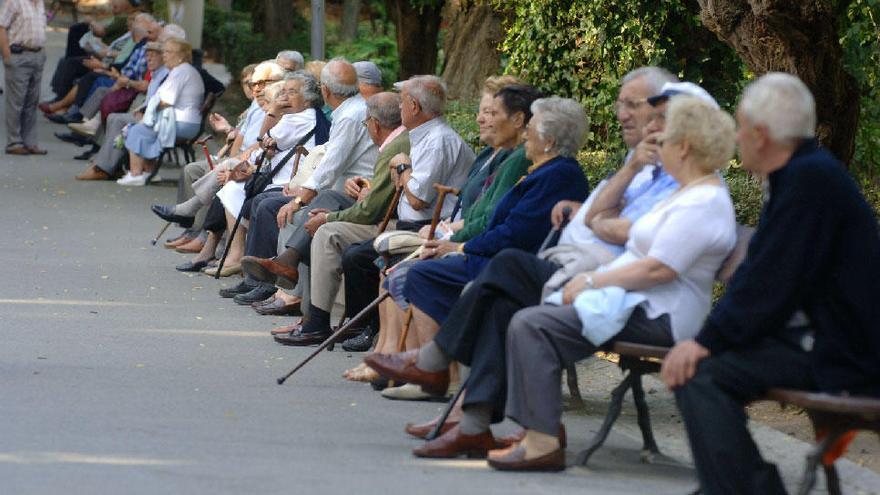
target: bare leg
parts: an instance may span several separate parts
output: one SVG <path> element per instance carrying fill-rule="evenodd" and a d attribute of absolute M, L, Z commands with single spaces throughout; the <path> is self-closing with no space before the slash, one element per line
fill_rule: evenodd
<path fill-rule="evenodd" d="M 409 332 L 416 337 L 415 347 L 411 347 L 409 337 L 407 340 L 407 349 L 411 349 L 421 347 L 428 343 L 435 337 L 439 330 L 439 324 L 429 316 L 417 307 L 414 307 L 413 318 Z"/>
<path fill-rule="evenodd" d="M 145 167 L 145 160 L 136 154 L 132 151 L 129 151 L 129 168 L 131 176 L 139 176 L 144 173 Z"/>

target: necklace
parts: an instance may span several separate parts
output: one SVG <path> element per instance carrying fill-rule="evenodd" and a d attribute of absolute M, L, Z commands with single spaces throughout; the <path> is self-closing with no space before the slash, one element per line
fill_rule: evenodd
<path fill-rule="evenodd" d="M 717 173 L 714 172 L 700 177 L 683 186 L 677 190 L 663 201 L 657 205 L 654 209 L 658 209 L 661 207 L 666 205 L 689 188 L 697 185 L 710 179 L 714 177 L 718 177 Z"/>

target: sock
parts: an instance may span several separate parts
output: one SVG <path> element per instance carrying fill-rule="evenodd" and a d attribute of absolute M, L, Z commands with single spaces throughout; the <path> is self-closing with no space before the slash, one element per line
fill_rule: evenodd
<path fill-rule="evenodd" d="M 433 340 L 419 349 L 418 355 L 416 363 L 416 367 L 422 370 L 430 372 L 439 372 L 448 367 L 451 361 L 447 355 L 442 350 Z"/>
<path fill-rule="evenodd" d="M 459 423 L 459 427 L 462 433 L 466 435 L 476 435 L 488 431 L 490 426 L 492 411 L 491 405 L 487 404 L 474 404 L 463 408 L 463 414 Z"/>
<path fill-rule="evenodd" d="M 309 304 L 309 320 L 303 324 L 302 333 L 307 333 L 330 332 L 330 313 L 314 306 L 313 304 Z"/>
<path fill-rule="evenodd" d="M 186 201 L 182 203 L 175 205 L 173 209 L 175 215 L 190 217 L 194 217 L 198 211 L 202 206 L 202 202 L 197 196 L 193 196 L 193 197 Z"/>
<path fill-rule="evenodd" d="M 275 261 L 279 263 L 292 268 L 296 268 L 299 264 L 300 258 L 299 252 L 295 249 L 291 248 L 287 248 L 287 249 L 276 257 Z"/>
<path fill-rule="evenodd" d="M 560 448 L 559 437 L 536 431 L 531 429 L 527 429 L 525 437 L 522 444 L 525 449 L 525 459 L 531 459 L 547 455 Z"/>

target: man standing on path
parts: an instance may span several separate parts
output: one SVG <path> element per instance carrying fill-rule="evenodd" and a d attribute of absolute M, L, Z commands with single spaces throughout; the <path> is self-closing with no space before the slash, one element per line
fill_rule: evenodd
<path fill-rule="evenodd" d="M 46 42 L 46 19 L 44 2 L 40 0 L 6 0 L 0 7 L 0 50 L 5 68 L 5 86 L 7 142 L 6 153 L 16 155 L 47 154 L 37 147 L 36 114 L 41 84 L 41 78 L 46 58 L 43 48 Z"/>

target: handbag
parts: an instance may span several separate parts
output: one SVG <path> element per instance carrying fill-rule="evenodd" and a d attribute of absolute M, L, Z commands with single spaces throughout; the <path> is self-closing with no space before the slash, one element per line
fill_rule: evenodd
<path fill-rule="evenodd" d="M 264 191 L 272 183 L 275 176 L 296 153 L 297 157 L 292 175 L 296 175 L 296 169 L 299 163 L 299 156 L 305 151 L 303 145 L 316 133 L 314 128 L 308 133 L 295 145 L 291 149 L 278 164 L 273 167 L 271 171 L 265 172 L 260 170 L 261 166 L 251 176 L 245 184 L 245 192 L 247 198 L 252 198 Z"/>

